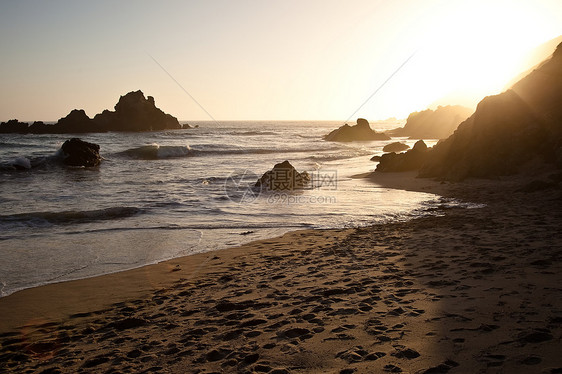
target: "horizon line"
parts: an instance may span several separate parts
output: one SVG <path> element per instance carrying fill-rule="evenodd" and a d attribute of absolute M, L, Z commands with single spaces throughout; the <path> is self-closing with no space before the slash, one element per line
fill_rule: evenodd
<path fill-rule="evenodd" d="M 317 122 L 338 122 L 345 123 L 350 122 L 339 119 L 225 119 L 219 121 L 226 122 L 304 122 L 308 121 Z M 0 123 L 5 123 L 12 120 L 16 120 L 23 123 L 27 123 L 31 124 L 35 122 L 43 122 L 46 124 L 55 124 L 61 119 L 53 120 L 20 120 L 16 118 L 11 118 L 6 120 L 0 120 Z M 408 118 L 399 118 L 391 117 L 384 119 L 376 119 L 370 120 L 364 117 L 357 117 L 357 119 L 362 118 L 366 119 L 370 122 L 397 121 L 404 121 Z M 178 119 L 178 122 L 181 124 L 192 122 L 206 122 L 215 123 L 217 122 L 209 119 Z"/>

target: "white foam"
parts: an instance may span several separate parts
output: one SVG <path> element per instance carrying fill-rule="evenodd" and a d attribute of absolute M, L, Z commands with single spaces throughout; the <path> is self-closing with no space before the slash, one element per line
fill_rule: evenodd
<path fill-rule="evenodd" d="M 15 159 L 12 164 L 17 167 L 19 167 L 27 169 L 31 169 L 31 163 L 29 159 L 25 157 L 21 157 L 21 156 Z"/>
<path fill-rule="evenodd" d="M 183 157 L 188 155 L 189 154 L 191 150 L 190 150 L 189 146 L 159 146 L 157 150 L 157 154 L 158 158 L 164 158 Z"/>

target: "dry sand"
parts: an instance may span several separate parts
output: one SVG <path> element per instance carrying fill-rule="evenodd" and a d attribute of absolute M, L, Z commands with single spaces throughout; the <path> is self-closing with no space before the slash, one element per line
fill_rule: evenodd
<path fill-rule="evenodd" d="M 525 182 L 519 178 L 451 184 L 415 179 L 407 174 L 378 175 L 376 182 L 391 187 L 431 192 L 487 205 L 478 209 L 448 208 L 445 203 L 431 216 L 407 222 L 344 230 L 298 231 L 276 238 L 216 252 L 186 257 L 122 273 L 29 289 L 0 299 L 0 372 L 63 373 L 98 372 L 130 373 L 145 372 L 168 373 L 254 372 L 259 373 L 369 373 L 388 372 L 425 373 L 562 373 L 562 235 L 561 191 L 557 186 L 527 193 L 518 191 Z"/>

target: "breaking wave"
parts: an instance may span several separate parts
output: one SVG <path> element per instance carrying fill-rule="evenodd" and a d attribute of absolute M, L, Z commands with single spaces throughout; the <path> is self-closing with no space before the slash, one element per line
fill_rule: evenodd
<path fill-rule="evenodd" d="M 113 207 L 103 209 L 84 211 L 41 212 L 36 212 L 8 215 L 0 215 L 0 223 L 7 224 L 12 223 L 30 226 L 40 226 L 48 224 L 53 225 L 58 225 L 82 223 L 103 220 L 109 220 L 125 218 L 133 216 L 141 212 L 141 208 L 131 207 Z"/>
<path fill-rule="evenodd" d="M 189 146 L 161 146 L 157 144 L 153 144 L 129 149 L 120 153 L 124 155 L 132 158 L 146 160 L 154 160 L 170 158 L 177 158 L 186 157 L 190 156 L 192 152 Z"/>

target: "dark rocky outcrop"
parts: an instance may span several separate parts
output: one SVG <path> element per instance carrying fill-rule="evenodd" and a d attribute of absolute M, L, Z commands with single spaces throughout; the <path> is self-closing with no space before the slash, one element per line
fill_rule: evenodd
<path fill-rule="evenodd" d="M 507 91 L 498 95 L 487 97 L 480 102 L 475 113 L 460 125 L 456 132 L 446 140 L 437 144 L 420 172 L 421 177 L 436 177 L 452 180 L 459 180 L 469 177 L 491 177 L 514 174 L 528 161 L 538 161 L 560 168 L 562 164 L 562 101 L 562 44 L 560 44 L 551 58 Z"/>
<path fill-rule="evenodd" d="M 402 152 L 407 150 L 411 147 L 401 142 L 392 142 L 394 143 L 387 144 L 387 145 L 383 147 L 383 152 Z"/>
<path fill-rule="evenodd" d="M 366 119 L 358 118 L 356 126 L 350 126 L 346 124 L 335 130 L 334 130 L 324 137 L 324 140 L 329 141 L 343 142 L 360 141 L 386 140 L 390 140 L 390 137 L 383 133 L 379 133 L 371 129 L 369 123 Z"/>
<path fill-rule="evenodd" d="M 172 129 L 181 129 L 182 127 L 176 118 L 164 112 L 155 106 L 155 102 L 152 96 L 145 97 L 141 90 L 133 92 L 130 92 L 124 96 L 121 96 L 118 102 L 115 106 L 115 112 L 105 110 L 94 117 L 93 121 L 98 128 L 103 131 L 154 131 Z"/>
<path fill-rule="evenodd" d="M 44 134 L 49 133 L 49 131 L 52 127 L 52 125 L 45 124 L 43 121 L 35 121 L 28 129 L 29 133 L 36 134 Z"/>
<path fill-rule="evenodd" d="M 423 152 L 422 163 L 418 158 L 415 162 L 410 154 L 414 150 L 398 155 L 383 155 L 376 171 L 400 171 L 412 168 L 420 170 L 419 177 L 434 177 L 446 180 L 460 180 L 471 177 L 482 178 L 490 178 L 518 173 L 524 164 L 532 162 L 553 168 L 562 168 L 562 100 L 562 44 L 560 44 L 550 59 L 541 64 L 538 68 L 514 85 L 513 88 L 501 94 L 484 98 L 479 104 L 473 115 L 459 125 L 457 129 L 450 137 L 441 141 L 431 149 Z"/>
<path fill-rule="evenodd" d="M 13 119 L 6 122 L 4 122 L 0 123 L 0 133 L 27 133 L 28 131 L 28 123 L 20 122 L 16 119 Z"/>
<path fill-rule="evenodd" d="M 401 172 L 406 171 L 419 170 L 426 161 L 429 153 L 428 147 L 423 140 L 418 140 L 412 149 L 404 153 L 396 154 L 398 153 L 387 153 L 381 156 L 379 164 L 377 166 L 376 171 L 381 172 Z"/>
<path fill-rule="evenodd" d="M 80 133 L 97 132 L 98 129 L 93 122 L 87 115 L 83 109 L 73 109 L 67 116 L 60 119 L 58 121 L 54 127 L 56 127 L 56 132 L 61 133 Z"/>
<path fill-rule="evenodd" d="M 141 90 L 121 96 L 113 111 L 105 110 L 91 119 L 86 114 L 84 110 L 73 109 L 67 116 L 62 118 L 54 125 L 47 125 L 42 122 L 36 122 L 30 126 L 26 123 L 20 123 L 16 119 L 0 124 L 0 133 L 31 133 L 36 134 L 77 133 L 92 133 L 112 131 L 152 131 L 176 129 L 182 128 L 177 119 L 157 108 L 153 97 L 149 96 L 146 99 Z"/>
<path fill-rule="evenodd" d="M 99 145 L 83 141 L 77 138 L 73 138 L 64 142 L 61 148 L 63 159 L 63 163 L 70 166 L 77 166 L 90 167 L 99 166 L 101 159 L 99 152 L 100 147 Z"/>
<path fill-rule="evenodd" d="M 310 175 L 305 171 L 300 173 L 287 161 L 274 165 L 273 169 L 268 171 L 256 182 L 255 187 L 271 191 L 291 191 L 306 188 L 311 182 Z"/>
<path fill-rule="evenodd" d="M 413 139 L 443 139 L 448 137 L 455 131 L 459 124 L 470 116 L 474 111 L 470 109 L 459 105 L 453 106 L 440 106 L 435 110 L 428 109 L 420 112 L 414 112 L 410 114 L 404 127 L 393 130 L 389 132 L 390 135 L 400 137 L 409 137 Z"/>

